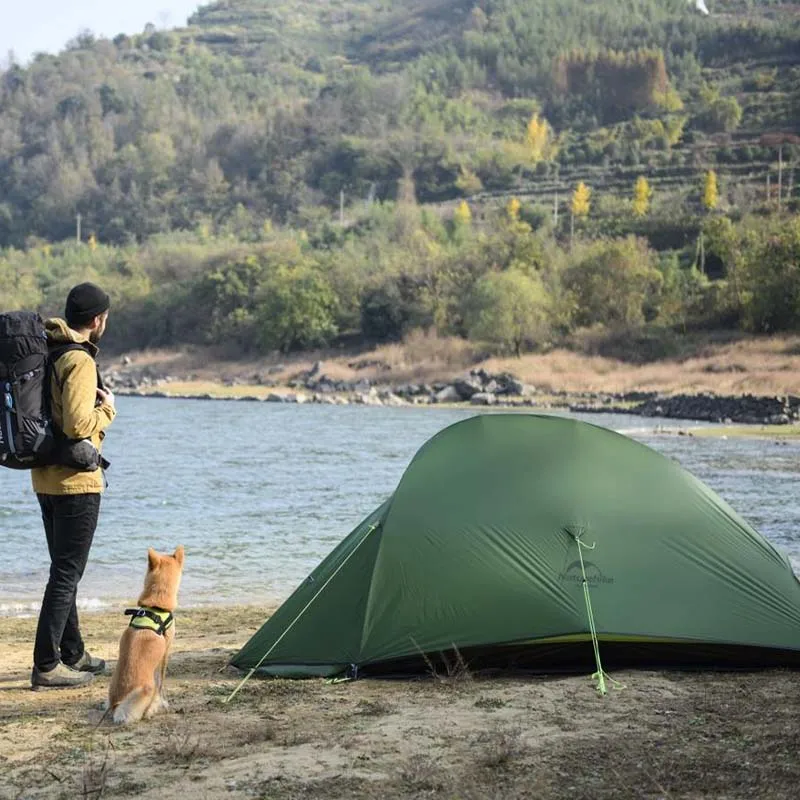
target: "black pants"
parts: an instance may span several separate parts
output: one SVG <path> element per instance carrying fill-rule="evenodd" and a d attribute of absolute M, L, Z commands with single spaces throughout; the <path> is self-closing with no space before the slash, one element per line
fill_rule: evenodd
<path fill-rule="evenodd" d="M 60 660 L 67 664 L 75 664 L 84 654 L 84 644 L 80 633 L 76 602 L 77 588 L 85 569 L 98 520 L 101 494 L 57 495 L 37 495 L 41 509 L 51 563 L 48 583 L 43 598 L 38 624 L 34 649 L 34 664 L 39 670 L 46 671 L 55 667 Z"/>

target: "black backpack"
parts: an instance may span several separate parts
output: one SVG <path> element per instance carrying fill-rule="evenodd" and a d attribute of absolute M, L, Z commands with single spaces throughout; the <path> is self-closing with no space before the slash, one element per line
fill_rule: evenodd
<path fill-rule="evenodd" d="M 50 373 L 56 360 L 69 350 L 86 349 L 77 342 L 49 348 L 43 321 L 38 313 L 21 311 L 0 314 L 0 466 L 16 469 L 29 469 L 58 463 L 79 470 L 93 471 L 101 465 L 100 455 L 89 440 L 68 440 L 52 421 L 50 407 Z"/>

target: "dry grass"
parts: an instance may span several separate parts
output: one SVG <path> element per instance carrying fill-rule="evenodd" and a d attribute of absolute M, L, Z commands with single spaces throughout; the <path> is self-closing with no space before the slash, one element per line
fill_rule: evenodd
<path fill-rule="evenodd" d="M 423 651 L 412 637 L 416 648 L 427 667 L 429 676 L 438 682 L 457 687 L 462 684 L 471 682 L 473 678 L 468 665 L 457 646 L 453 644 L 451 653 L 440 651 L 438 655 L 440 666 L 436 664 L 428 654 Z"/>
<path fill-rule="evenodd" d="M 527 752 L 527 747 L 522 739 L 521 730 L 517 728 L 509 730 L 497 729 L 484 732 L 476 738 L 477 764 L 484 769 L 503 769 L 509 766 L 512 762 L 521 758 Z"/>
<path fill-rule="evenodd" d="M 399 769 L 398 773 L 399 783 L 407 794 L 414 796 L 422 796 L 426 794 L 439 792 L 451 782 L 448 777 L 437 763 L 429 757 L 421 756 L 410 760 Z"/>
<path fill-rule="evenodd" d="M 220 385 L 233 379 L 251 385 L 259 375 L 284 385 L 311 368 L 316 361 L 323 360 L 323 372 L 333 379 L 352 381 L 361 377 L 392 384 L 446 381 L 480 366 L 490 372 L 508 371 L 546 393 L 657 391 L 666 393 L 771 394 L 800 394 L 800 336 L 744 337 L 717 334 L 668 337 L 663 357 L 646 360 L 636 346 L 620 337 L 605 340 L 590 332 L 573 340 L 569 348 L 520 357 L 482 359 L 475 345 L 460 339 L 416 331 L 402 343 L 387 345 L 364 352 L 325 351 L 299 355 L 283 359 L 221 360 L 217 352 L 209 350 L 158 351 L 130 354 L 133 369 L 150 368 L 153 373 L 193 378 L 191 382 L 183 380 L 158 388 L 175 393 L 263 397 L 274 389 L 252 385 L 230 386 Z M 659 351 L 659 347 L 647 343 L 648 351 Z M 120 367 L 117 359 L 107 367 Z"/>
<path fill-rule="evenodd" d="M 479 362 L 479 351 L 475 344 L 453 337 L 443 337 L 433 332 L 418 331 L 411 332 L 402 343 L 383 346 L 375 350 L 366 360 L 370 358 L 385 362 L 391 369 L 392 382 L 405 382 L 422 383 L 431 382 L 458 374 Z"/>
<path fill-rule="evenodd" d="M 524 356 L 520 359 L 491 359 L 481 365 L 491 372 L 507 370 L 544 391 L 592 391 L 601 392 L 658 391 L 666 393 L 689 393 L 712 392 L 731 395 L 746 394 L 800 394 L 800 355 L 788 352 L 800 346 L 800 338 L 772 337 L 717 343 L 699 343 L 679 356 L 641 364 L 631 363 L 605 356 L 565 350 L 555 350 L 546 354 Z"/>
<path fill-rule="evenodd" d="M 82 770 L 82 797 L 86 800 L 100 800 L 105 792 L 109 773 L 109 759 L 111 747 L 110 741 L 106 745 L 102 755 L 90 756 Z"/>

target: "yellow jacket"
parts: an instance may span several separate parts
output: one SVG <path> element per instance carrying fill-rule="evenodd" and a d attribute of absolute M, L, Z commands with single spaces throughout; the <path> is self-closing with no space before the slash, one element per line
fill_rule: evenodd
<path fill-rule="evenodd" d="M 105 429 L 110 425 L 116 414 L 114 407 L 105 402 L 96 407 L 97 373 L 94 359 L 99 349 L 86 338 L 69 327 L 63 319 L 48 319 L 45 326 L 49 345 L 57 345 L 71 342 L 83 344 L 92 354 L 83 350 L 70 350 L 59 358 L 50 379 L 51 411 L 55 423 L 68 438 L 75 439 L 90 438 L 95 447 L 100 451 Z M 92 472 L 77 471 L 69 467 L 55 465 L 31 470 L 33 489 L 37 494 L 58 495 L 103 493 L 105 483 L 102 468 Z"/>

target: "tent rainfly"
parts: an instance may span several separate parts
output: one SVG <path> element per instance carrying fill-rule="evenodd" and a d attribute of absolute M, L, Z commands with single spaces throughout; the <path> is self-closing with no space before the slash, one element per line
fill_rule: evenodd
<path fill-rule="evenodd" d="M 417 452 L 392 496 L 364 520 L 319 565 L 232 659 L 233 666 L 265 675 L 351 677 L 422 672 L 458 654 L 472 669 L 522 669 L 546 672 L 601 669 L 595 655 L 601 652 L 604 666 L 747 667 L 800 666 L 800 585 L 787 558 L 705 485 L 667 457 L 624 436 L 595 425 L 556 416 L 501 414 L 476 416 L 446 428 Z"/>

